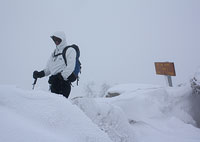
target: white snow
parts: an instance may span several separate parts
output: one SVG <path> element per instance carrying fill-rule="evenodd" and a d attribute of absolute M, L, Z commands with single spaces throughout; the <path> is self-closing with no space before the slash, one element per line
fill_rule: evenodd
<path fill-rule="evenodd" d="M 12 87 L 4 86 L 0 86 L 0 142 L 45 142 L 67 142 L 65 141 L 74 142 L 100 142 L 104 141 L 107 142 L 111 142 L 107 135 L 100 130 L 96 125 L 92 123 L 90 119 L 84 115 L 82 111 L 80 111 L 78 107 L 74 105 L 68 100 L 61 96 L 53 94 L 40 91 L 26 91 Z"/>
<path fill-rule="evenodd" d="M 169 88 L 155 85 L 135 84 L 122 84 L 113 87 L 108 90 L 109 93 L 117 93 L 121 95 L 111 98 L 94 98 L 80 97 L 69 99 L 64 98 L 63 96 L 41 91 L 28 91 L 12 86 L 0 86 L 0 142 L 23 142 L 21 141 L 36 142 L 52 141 L 61 142 L 67 141 L 74 142 L 158 142 L 200 142 L 200 129 L 198 128 L 200 125 L 200 95 L 194 95 L 190 86 L 186 85 L 179 87 L 175 87 Z"/>
<path fill-rule="evenodd" d="M 133 87 L 133 91 L 129 91 L 121 94 L 120 96 L 110 99 L 109 102 L 120 107 L 126 115 L 129 122 L 133 121 L 132 127 L 136 137 L 140 141 L 145 142 L 149 141 L 156 142 L 161 142 L 159 141 L 165 142 L 170 141 L 181 142 L 186 141 L 191 142 L 196 141 L 200 141 L 200 129 L 196 128 L 197 124 L 200 120 L 199 110 L 200 108 L 200 97 L 192 95 L 190 86 L 177 87 L 171 88 L 154 87 L 150 85 L 150 87 L 143 87 L 146 85 L 140 85 L 142 86 L 132 84 L 132 86 L 136 86 L 139 88 Z M 118 85 L 119 90 L 116 88 L 110 90 L 113 92 L 123 92 Z M 125 84 L 121 86 L 126 86 Z"/>

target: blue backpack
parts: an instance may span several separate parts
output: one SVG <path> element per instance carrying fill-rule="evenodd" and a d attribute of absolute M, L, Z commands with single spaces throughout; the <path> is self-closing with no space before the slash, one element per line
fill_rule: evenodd
<path fill-rule="evenodd" d="M 75 76 L 77 80 L 77 84 L 78 86 L 79 76 L 78 76 L 80 72 L 81 74 L 81 63 L 79 59 L 80 55 L 80 51 L 78 46 L 74 44 L 69 46 L 68 46 L 64 48 L 62 54 L 65 64 L 67 65 L 66 56 L 65 55 L 68 48 L 72 48 L 75 49 L 76 53 L 76 61 L 75 68 L 73 72 L 73 73 Z"/>

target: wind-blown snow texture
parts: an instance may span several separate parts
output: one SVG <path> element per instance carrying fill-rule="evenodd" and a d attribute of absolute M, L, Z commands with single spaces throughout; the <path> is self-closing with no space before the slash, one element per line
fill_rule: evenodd
<path fill-rule="evenodd" d="M 75 98 L 70 101 L 61 96 L 40 91 L 26 91 L 9 86 L 0 86 L 0 142 L 16 142 L 20 141 L 39 142 L 50 141 L 63 142 L 61 141 L 80 142 L 132 142 L 200 142 L 200 128 L 199 130 L 200 119 L 199 111 L 200 107 L 200 95 L 193 95 L 190 85 L 180 86 L 182 87 L 165 88 L 160 86 L 132 84 L 125 84 L 123 85 L 118 85 L 108 90 L 109 93 L 119 93 L 119 96 L 111 98 L 89 98 L 81 97 Z"/>

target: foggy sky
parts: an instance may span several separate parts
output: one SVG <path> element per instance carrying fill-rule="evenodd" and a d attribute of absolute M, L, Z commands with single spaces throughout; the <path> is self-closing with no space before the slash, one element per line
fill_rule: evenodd
<path fill-rule="evenodd" d="M 200 65 L 200 47 L 200 21 L 199 17 L 200 11 L 200 0 L 97 0 L 59 0 L 55 1 L 51 0 L 16 0 L 0 0 L 0 18 L 1 16 L 0 29 L 1 52 L 0 61 L 1 69 L 0 80 L 0 84 L 13 84 L 26 88 L 30 88 L 33 81 L 31 73 L 35 70 L 41 70 L 45 68 L 48 59 L 55 46 L 50 37 L 53 32 L 58 31 L 65 31 L 68 44 L 76 43 L 80 46 L 81 54 L 81 60 L 83 66 L 80 83 L 85 84 L 91 81 L 97 82 L 120 83 L 136 83 L 165 84 L 164 77 L 156 75 L 155 71 L 154 62 L 160 62 L 167 61 L 174 62 L 177 76 L 173 78 L 173 83 L 176 85 L 185 81 L 195 72 Z M 43 87 L 47 85 L 47 78 L 38 81 L 38 85 Z"/>

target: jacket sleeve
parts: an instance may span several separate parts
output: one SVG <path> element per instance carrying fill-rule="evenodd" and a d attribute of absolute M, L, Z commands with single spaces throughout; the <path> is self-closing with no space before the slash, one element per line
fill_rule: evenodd
<path fill-rule="evenodd" d="M 50 70 L 49 69 L 49 65 L 51 58 L 52 60 L 52 55 L 51 55 L 48 61 L 45 69 L 44 70 L 45 76 L 47 76 L 51 74 Z"/>
<path fill-rule="evenodd" d="M 51 75 L 50 74 L 50 70 L 47 68 L 44 69 L 45 76 Z"/>
<path fill-rule="evenodd" d="M 70 48 L 68 49 L 67 49 L 66 53 L 65 57 L 66 55 L 67 66 L 65 66 L 65 67 L 62 72 L 63 73 L 61 73 L 64 79 L 64 80 L 68 80 L 66 79 L 71 75 L 75 68 L 76 60 L 76 53 L 75 49 L 71 48 Z"/>

